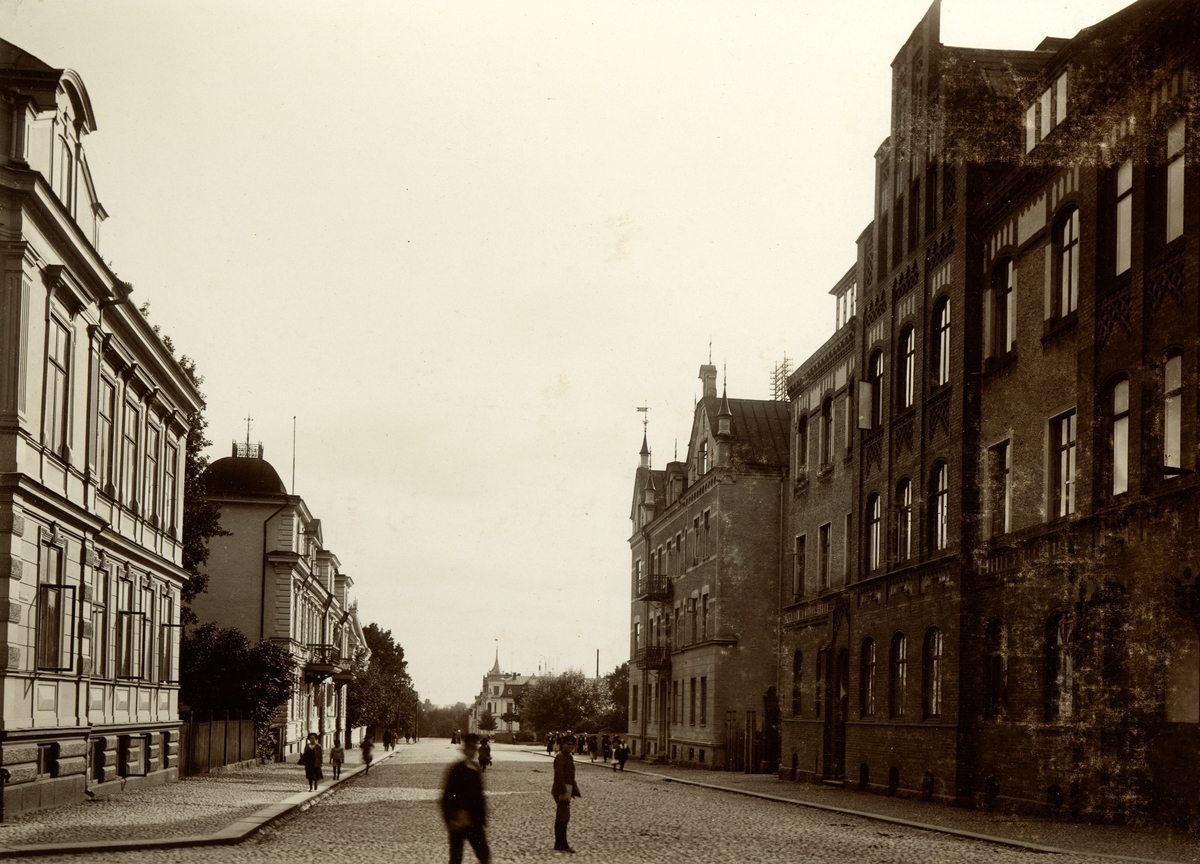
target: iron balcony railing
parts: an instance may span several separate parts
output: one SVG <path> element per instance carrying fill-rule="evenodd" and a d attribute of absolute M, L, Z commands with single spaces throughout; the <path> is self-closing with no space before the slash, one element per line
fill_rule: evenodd
<path fill-rule="evenodd" d="M 667 644 L 663 646 L 648 646 L 637 649 L 635 656 L 635 665 L 645 669 L 658 669 L 670 667 L 670 648 Z"/>
<path fill-rule="evenodd" d="M 340 663 L 340 653 L 337 646 L 329 644 L 309 644 L 307 667 L 316 670 L 334 672 Z"/>
<path fill-rule="evenodd" d="M 665 574 L 652 574 L 639 578 L 637 587 L 638 599 L 653 600 L 669 599 L 672 592 L 672 585 L 670 577 Z"/>

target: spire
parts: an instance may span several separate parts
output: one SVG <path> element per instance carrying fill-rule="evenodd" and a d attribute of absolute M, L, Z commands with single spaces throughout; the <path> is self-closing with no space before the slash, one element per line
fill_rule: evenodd
<path fill-rule="evenodd" d="M 640 452 L 640 467 L 648 468 L 650 465 L 650 451 L 648 445 L 647 433 L 644 431 L 643 443 Z"/>
<path fill-rule="evenodd" d="M 731 436 L 731 429 L 732 413 L 728 402 L 726 389 L 723 386 L 720 409 L 717 416 L 718 424 L 718 428 L 717 432 L 718 436 Z"/>
<path fill-rule="evenodd" d="M 498 657 L 498 646 L 496 649 L 495 661 L 493 666 L 489 674 L 492 675 L 500 675 L 501 673 Z"/>

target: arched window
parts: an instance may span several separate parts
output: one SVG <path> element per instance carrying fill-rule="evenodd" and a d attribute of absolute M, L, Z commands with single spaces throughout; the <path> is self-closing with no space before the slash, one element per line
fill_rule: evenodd
<path fill-rule="evenodd" d="M 1164 369 L 1163 448 L 1163 466 L 1169 468 L 1180 468 L 1181 444 L 1182 390 L 1182 358 L 1178 353 L 1167 358 Z"/>
<path fill-rule="evenodd" d="M 796 445 L 797 451 L 796 464 L 798 473 L 807 471 L 808 444 L 808 419 L 807 414 L 801 414 L 797 424 L 797 434 Z"/>
<path fill-rule="evenodd" d="M 1014 266 L 1011 259 L 1002 259 L 993 271 L 991 312 L 992 320 L 992 339 L 990 356 L 997 358 L 1005 357 L 1014 346 L 1015 326 L 1013 283 L 1014 279 Z"/>
<path fill-rule="evenodd" d="M 1060 220 L 1056 238 L 1058 249 L 1059 278 L 1055 312 L 1058 318 L 1064 318 L 1077 310 L 1079 292 L 1080 228 L 1079 209 L 1071 208 Z"/>
<path fill-rule="evenodd" d="M 1070 613 L 1059 611 L 1050 616 L 1046 628 L 1046 714 L 1048 720 L 1068 718 L 1074 715 L 1074 700 L 1075 684 L 1073 650 L 1071 643 L 1074 627 L 1074 618 Z"/>
<path fill-rule="evenodd" d="M 930 517 L 930 548 L 934 551 L 940 551 L 946 549 L 948 540 L 948 508 L 949 498 L 948 469 L 945 462 L 937 462 L 934 467 L 931 475 L 929 511 Z"/>
<path fill-rule="evenodd" d="M 870 570 L 877 570 L 882 565 L 882 525 L 881 500 L 879 495 L 873 493 L 867 501 L 868 557 L 868 565 Z"/>
<path fill-rule="evenodd" d="M 876 351 L 872 356 L 868 368 L 871 390 L 871 404 L 870 429 L 879 429 L 882 421 L 884 359 L 882 351 Z"/>
<path fill-rule="evenodd" d="M 948 384 L 950 380 L 950 358 L 951 354 L 950 335 L 950 301 L 949 297 L 943 297 L 935 304 L 933 317 L 934 335 L 933 341 L 932 374 L 934 386 L 938 387 Z"/>
<path fill-rule="evenodd" d="M 802 684 L 803 654 L 799 650 L 794 653 L 793 661 L 792 680 L 792 717 L 800 717 L 802 710 Z"/>
<path fill-rule="evenodd" d="M 925 717 L 939 717 L 942 712 L 942 665 L 944 646 L 943 636 L 938 628 L 932 627 L 926 632 L 923 654 L 923 712 Z"/>
<path fill-rule="evenodd" d="M 915 330 L 911 325 L 904 328 L 900 335 L 897 368 L 897 395 L 900 409 L 903 410 L 911 407 L 914 403 L 915 393 Z"/>
<path fill-rule="evenodd" d="M 1006 634 L 1001 620 L 993 619 L 987 626 L 985 633 L 984 648 L 984 716 L 989 719 L 995 719 L 1003 715 L 1005 704 L 1006 676 Z"/>
<path fill-rule="evenodd" d="M 889 686 L 890 713 L 892 717 L 905 717 L 906 709 L 907 665 L 907 643 L 905 635 L 900 632 L 896 632 L 891 639 Z"/>
<path fill-rule="evenodd" d="M 706 474 L 709 469 L 709 458 L 708 441 L 705 439 L 699 442 L 697 461 L 698 462 L 697 473 L 700 475 Z"/>
<path fill-rule="evenodd" d="M 833 460 L 833 411 L 831 398 L 826 398 L 822 406 L 820 437 L 821 457 L 821 462 L 823 466 L 831 464 Z"/>
<path fill-rule="evenodd" d="M 876 660 L 876 646 L 873 638 L 866 638 L 862 644 L 860 663 L 860 716 L 865 717 L 873 716 L 875 712 L 875 682 Z"/>
<path fill-rule="evenodd" d="M 1129 467 L 1129 379 L 1121 379 L 1113 385 L 1109 401 L 1109 416 L 1110 420 L 1109 439 L 1109 467 L 1111 475 L 1111 488 L 1113 496 L 1128 492 Z"/>
<path fill-rule="evenodd" d="M 912 551 L 912 485 L 910 479 L 906 478 L 899 483 L 896 496 L 897 516 L 897 562 L 907 562 L 911 557 Z"/>

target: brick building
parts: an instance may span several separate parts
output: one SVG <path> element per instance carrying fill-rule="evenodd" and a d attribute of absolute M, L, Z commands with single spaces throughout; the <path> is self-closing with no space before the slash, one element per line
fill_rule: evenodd
<path fill-rule="evenodd" d="M 7 121 L 0 125 L 0 205 L 5 225 L 0 310 L 0 682 L 4 703 L 0 745 L 3 767 L 11 775 L 2 797 L 6 814 L 84 800 L 85 792 L 101 795 L 178 778 L 178 668 L 180 593 L 187 576 L 181 566 L 184 459 L 189 416 L 202 406 L 198 392 L 130 299 L 131 287 L 119 280 L 98 252 L 100 224 L 106 216 L 88 166 L 83 140 L 97 127 L 89 95 L 77 73 L 53 67 L 0 39 L 0 95 Z"/>
<path fill-rule="evenodd" d="M 768 691 L 774 692 L 775 674 L 769 659 L 776 650 L 775 602 L 782 573 L 780 548 L 788 454 L 788 405 L 779 401 L 731 399 L 716 394 L 717 367 L 706 364 L 699 369 L 704 391 L 696 406 L 686 462 L 672 461 L 659 471 L 651 468 L 649 445 L 644 439 L 632 503 L 631 662 L 629 737 L 633 755 L 739 769 L 760 759 L 764 714 L 771 710 Z"/>

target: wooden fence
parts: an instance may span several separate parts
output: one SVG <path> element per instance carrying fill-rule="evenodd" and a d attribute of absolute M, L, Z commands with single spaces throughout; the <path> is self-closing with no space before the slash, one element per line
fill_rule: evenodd
<path fill-rule="evenodd" d="M 211 717 L 206 720 L 191 719 L 181 724 L 181 749 L 180 760 L 181 774 L 187 776 L 206 773 L 214 768 L 237 763 L 255 758 L 255 728 L 253 720 L 226 717 Z"/>

